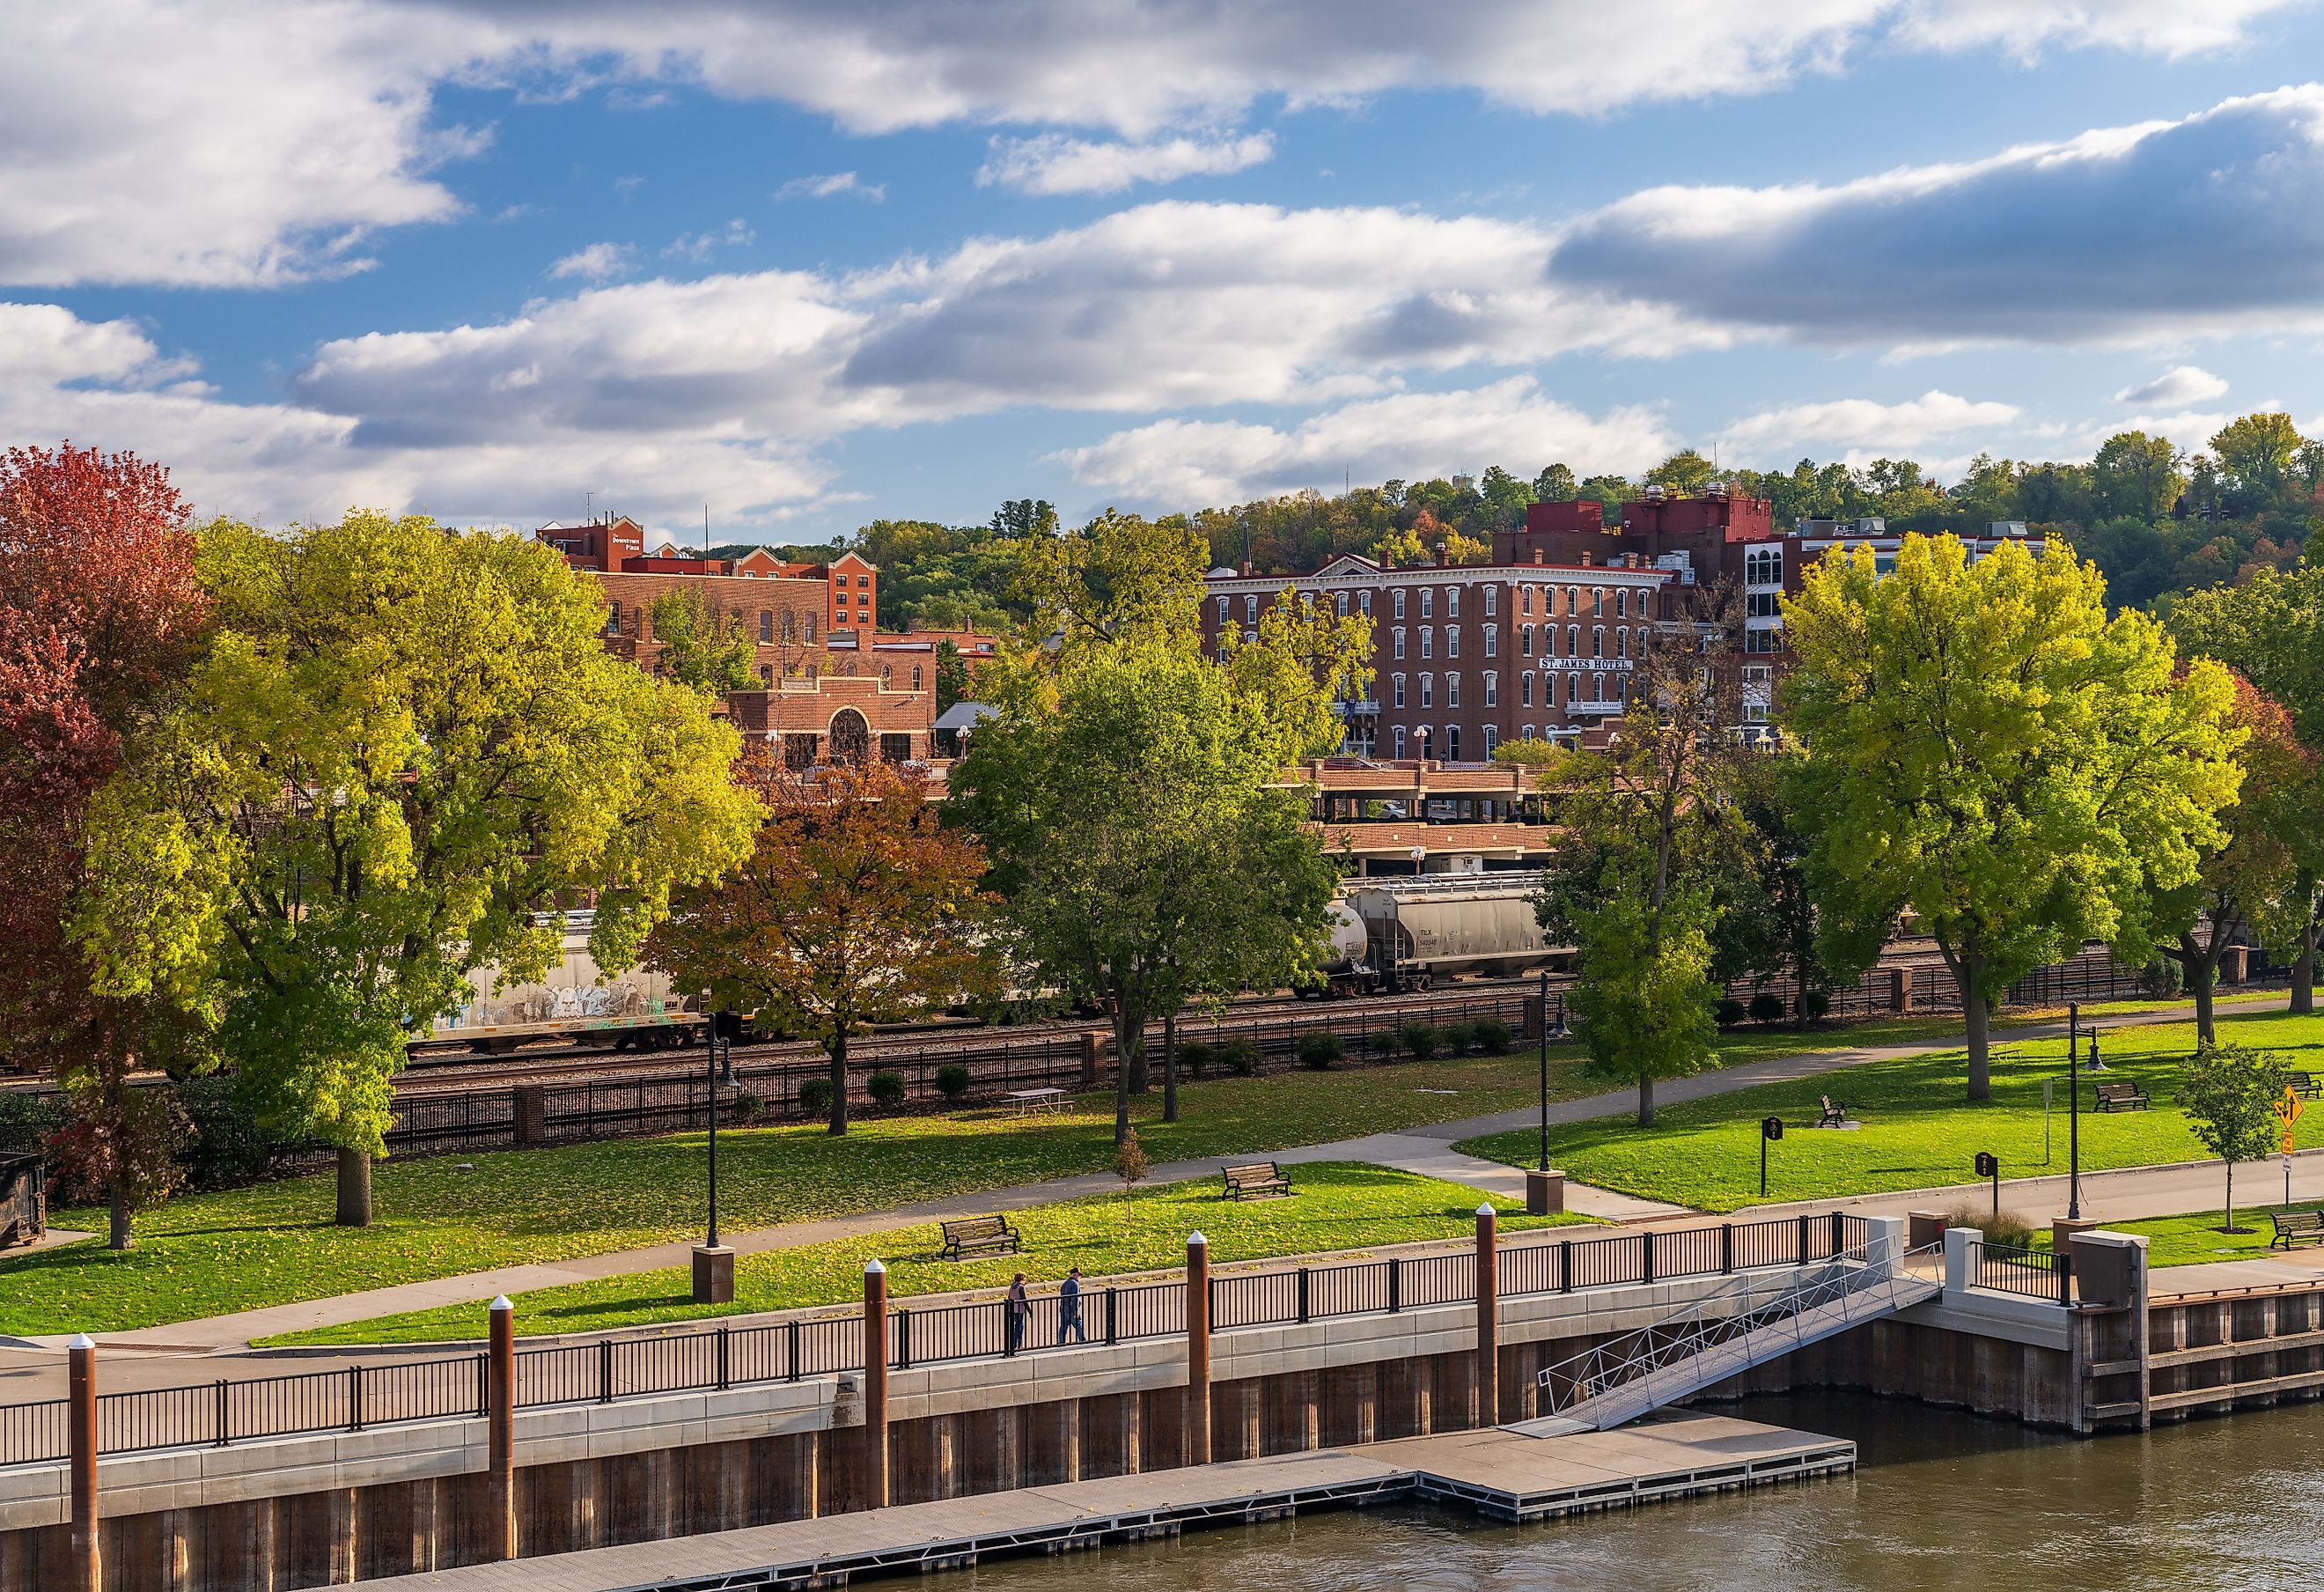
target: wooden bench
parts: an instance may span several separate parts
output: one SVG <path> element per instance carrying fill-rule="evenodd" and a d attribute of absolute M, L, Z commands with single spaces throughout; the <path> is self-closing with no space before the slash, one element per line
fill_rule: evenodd
<path fill-rule="evenodd" d="M 1848 1121 L 1847 1109 L 1843 1104 L 1836 1103 L 1827 1095 L 1819 1097 L 1821 1111 L 1817 1126 L 1821 1128 L 1843 1126 Z"/>
<path fill-rule="evenodd" d="M 1020 1235 L 998 1215 L 942 1221 L 944 1259 L 964 1260 L 974 1254 L 1019 1252 L 1022 1246 Z"/>
<path fill-rule="evenodd" d="M 2289 1252 L 2303 1242 L 2324 1244 L 2324 1211 L 2311 1209 L 2274 1214 L 2271 1215 L 2274 1235 L 2269 1248 L 2282 1247 Z"/>
<path fill-rule="evenodd" d="M 2148 1108 L 2149 1097 L 2134 1081 L 2094 1082 L 2095 1109 L 2103 1112 Z"/>
<path fill-rule="evenodd" d="M 2310 1073 L 2306 1071 L 2292 1071 L 2286 1074 L 2288 1086 L 2298 1098 L 2317 1099 L 2323 1091 Z"/>
<path fill-rule="evenodd" d="M 1257 1196 L 1281 1194 L 1289 1195 L 1294 1191 L 1276 1163 L 1270 1162 L 1228 1167 L 1222 1171 L 1224 1182 L 1222 1199 L 1238 1200 Z"/>

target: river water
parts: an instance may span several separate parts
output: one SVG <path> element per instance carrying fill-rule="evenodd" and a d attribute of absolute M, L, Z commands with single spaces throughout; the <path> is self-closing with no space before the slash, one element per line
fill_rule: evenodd
<path fill-rule="evenodd" d="M 1803 1395 L 1731 1405 L 1738 1416 L 1858 1440 L 1860 1467 L 1855 1476 L 1757 1489 L 1520 1528 L 1483 1524 L 1452 1511 L 1417 1504 L 1322 1513 L 1271 1524 L 1187 1532 L 1180 1540 L 1040 1560 L 998 1560 L 945 1583 L 988 1592 L 1498 1592 L 1536 1588 L 1631 1592 L 2240 1592 L 2324 1588 L 2324 1403 L 2310 1403 L 2089 1440 L 2047 1436 L 1960 1413 L 1846 1395 Z"/>

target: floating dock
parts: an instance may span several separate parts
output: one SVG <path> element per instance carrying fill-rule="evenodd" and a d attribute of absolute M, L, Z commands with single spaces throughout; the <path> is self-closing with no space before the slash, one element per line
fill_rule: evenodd
<path fill-rule="evenodd" d="M 971 1567 L 990 1559 L 1140 1541 L 1204 1525 L 1261 1522 L 1322 1508 L 1418 1498 L 1469 1509 L 1497 1521 L 1533 1521 L 1852 1471 L 1855 1443 L 1718 1415 L 1677 1414 L 1607 1433 L 1547 1421 L 1044 1486 L 364 1582 L 374 1592 L 709 1592 L 844 1586 L 856 1578 Z"/>

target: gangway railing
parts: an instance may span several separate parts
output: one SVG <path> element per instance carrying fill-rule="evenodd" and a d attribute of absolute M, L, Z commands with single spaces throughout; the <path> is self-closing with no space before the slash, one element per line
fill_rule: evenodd
<path fill-rule="evenodd" d="M 1877 1237 L 1821 1263 L 1779 1276 L 1748 1273 L 1696 1300 L 1660 1322 L 1620 1335 L 1538 1374 L 1542 1418 L 1570 1417 L 1601 1430 L 1623 1423 L 1802 1347 L 1935 1297 L 1942 1291 L 1941 1245 L 1904 1251 L 1891 1239 Z"/>

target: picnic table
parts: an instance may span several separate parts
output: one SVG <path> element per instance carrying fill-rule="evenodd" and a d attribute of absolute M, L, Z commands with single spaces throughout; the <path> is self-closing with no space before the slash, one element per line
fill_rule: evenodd
<path fill-rule="evenodd" d="M 1014 1106 L 1018 1115 L 1046 1112 L 1056 1113 L 1063 1110 L 1067 1094 L 1062 1088 L 1050 1087 L 1008 1092 L 1003 1097 Z"/>

